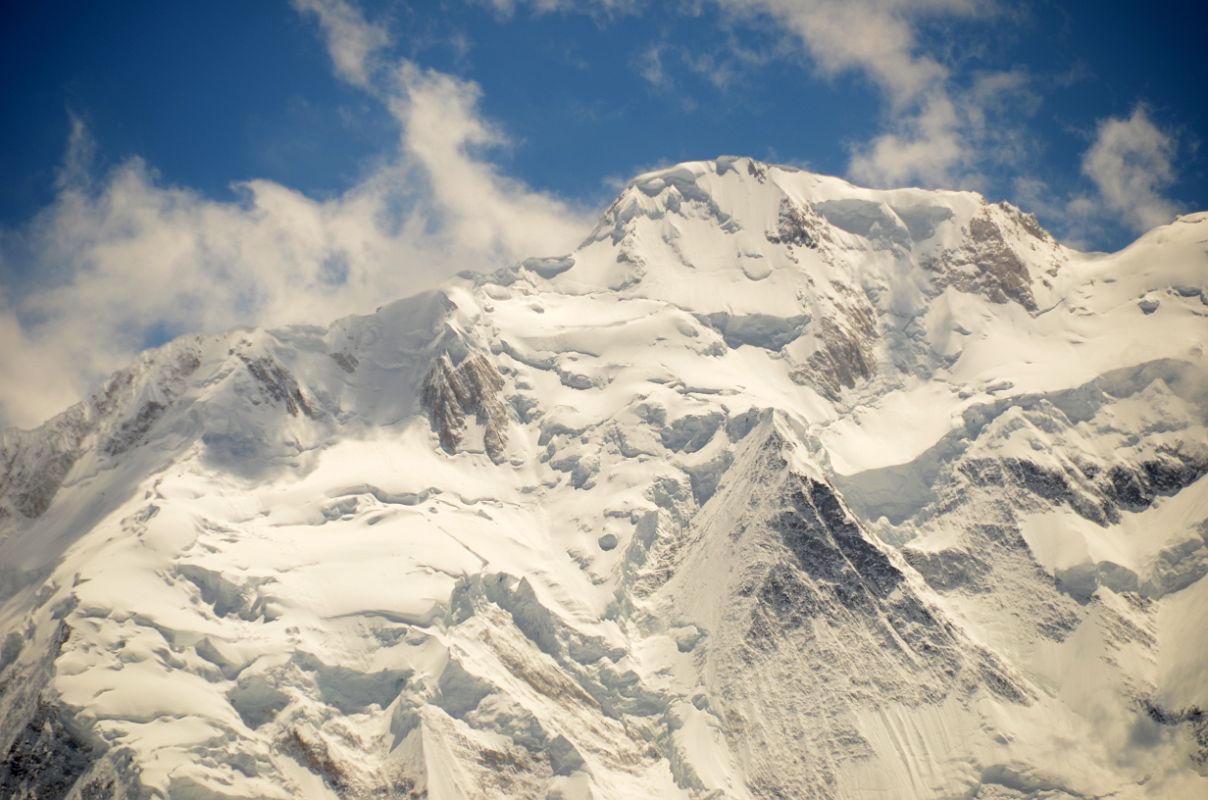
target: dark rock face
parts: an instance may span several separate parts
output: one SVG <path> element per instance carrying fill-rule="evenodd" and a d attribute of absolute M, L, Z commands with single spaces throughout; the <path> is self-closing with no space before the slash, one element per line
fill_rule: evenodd
<path fill-rule="evenodd" d="M 1083 516 L 1101 524 L 1105 523 L 1107 511 L 1072 488 L 1069 478 L 1066 474 L 1043 467 L 1034 462 L 1016 458 L 996 459 L 969 459 L 962 462 L 957 469 L 975 487 L 1017 487 L 1036 497 L 1052 503 L 1068 505 Z"/>
<path fill-rule="evenodd" d="M 923 552 L 905 547 L 902 552 L 910 566 L 920 573 L 931 587 L 943 592 L 966 587 L 976 591 L 983 590 L 983 580 L 991 571 L 991 567 L 984 561 L 962 550 L 950 549 L 933 552 Z"/>
<path fill-rule="evenodd" d="M 15 510 L 30 519 L 46 512 L 68 474 L 96 436 L 98 452 L 110 456 L 116 456 L 140 444 L 153 425 L 161 418 L 180 389 L 181 383 L 201 366 L 201 355 L 192 346 L 175 346 L 142 359 L 140 365 L 116 373 L 89 399 L 73 406 L 33 431 L 12 430 L 0 432 L 0 524 Z M 144 401 L 133 416 L 124 419 L 119 416 L 124 409 L 135 405 L 131 400 L 148 387 L 148 374 L 155 377 L 155 394 L 161 399 Z M 145 369 L 153 363 L 157 369 L 153 371 Z"/>
<path fill-rule="evenodd" d="M 49 800 L 66 797 L 81 777 L 91 768 L 98 756 L 90 746 L 79 739 L 63 724 L 59 710 L 49 703 L 39 702 L 33 716 L 19 732 L 0 762 L 0 796 L 7 798 L 34 798 Z"/>
<path fill-rule="evenodd" d="M 507 430 L 508 414 L 501 395 L 505 382 L 498 370 L 482 354 L 476 353 L 466 357 L 456 368 L 447 354 L 442 355 L 428 373 L 423 386 L 422 401 L 429 414 L 443 448 L 450 453 L 454 453 L 464 437 L 467 414 L 473 414 L 484 427 L 484 446 L 491 459 L 497 463 L 502 462 L 507 442 Z"/>
<path fill-rule="evenodd" d="M 855 522 L 841 506 L 833 490 L 825 484 L 802 478 L 802 487 L 791 496 L 792 508 L 780 514 L 773 524 L 802 569 L 815 581 L 832 585 L 838 599 L 847 607 L 863 605 L 868 595 L 883 600 L 901 583 L 902 575 L 883 552 L 867 541 Z"/>
<path fill-rule="evenodd" d="M 342 352 L 334 352 L 329 355 L 341 369 L 348 374 L 352 374 L 359 365 L 359 361 L 356 356 L 350 353 Z"/>
<path fill-rule="evenodd" d="M 734 747 L 749 748 L 748 786 L 755 797 L 838 797 L 837 776 L 852 759 L 878 757 L 855 721 L 863 709 L 885 704 L 914 708 L 943 703 L 970 704 L 987 695 L 1008 703 L 1030 705 L 1035 692 L 991 651 L 969 639 L 943 611 L 929 604 L 908 573 L 909 569 L 864 528 L 826 477 L 799 473 L 785 457 L 788 433 L 762 430 L 763 441 L 735 456 L 736 475 L 722 486 L 702 513 L 704 526 L 718 525 L 688 547 L 694 569 L 719 557 L 734 563 L 716 574 L 729 574 L 732 582 L 718 587 L 721 622 L 699 649 L 717 683 L 710 686 L 710 701 Z M 762 753 L 784 741 L 797 742 L 805 756 L 802 763 L 785 764 Z"/>
<path fill-rule="evenodd" d="M 293 375 L 281 365 L 271 358 L 267 357 L 249 358 L 241 354 L 239 357 L 260 387 L 264 395 L 272 401 L 284 404 L 291 415 L 296 416 L 300 413 L 312 418 L 316 417 L 316 412 L 306 397 Z"/>
<path fill-rule="evenodd" d="M 993 459 L 970 459 L 960 464 L 959 471 L 976 486 L 1015 486 L 1049 503 L 1066 505 L 1083 517 L 1100 525 L 1118 522 L 1120 510 L 1139 511 L 1149 507 L 1159 495 L 1173 495 L 1208 473 L 1208 459 L 1189 453 L 1171 450 L 1160 450 L 1154 456 L 1135 463 L 1117 464 L 1104 471 L 1094 467 L 1082 471 L 1081 475 L 1069 474 L 1045 468 L 1031 461 L 1015 458 Z"/>
<path fill-rule="evenodd" d="M 282 749 L 312 772 L 322 777 L 326 785 L 338 794 L 344 796 L 352 787 L 349 776 L 342 765 L 332 757 L 326 744 L 322 740 L 310 741 L 295 728 L 290 734 Z"/>
<path fill-rule="evenodd" d="M 166 410 L 167 406 L 156 401 L 149 401 L 143 405 L 135 416 L 122 422 L 109 438 L 101 444 L 100 448 L 103 453 L 111 456 L 118 455 L 132 448 L 148 433 L 150 429 Z"/>
<path fill-rule="evenodd" d="M 0 798 L 19 800 L 59 800 L 70 796 L 92 800 L 108 800 L 113 797 L 139 796 L 136 791 L 115 792 L 111 752 L 102 741 L 86 738 L 72 723 L 71 711 L 60 704 L 46 688 L 52 666 L 71 634 L 71 628 L 60 620 L 44 651 L 32 659 L 20 650 L 29 646 L 13 647 L 13 636 L 7 637 L 4 649 L 9 653 L 0 669 L 0 711 L 6 723 L 0 729 Z M 55 611 L 56 618 L 66 613 L 66 607 Z"/>
<path fill-rule="evenodd" d="M 938 550 L 906 543 L 899 551 L 936 592 L 961 594 L 971 601 L 991 608 L 1007 600 L 1018 609 L 1017 618 L 1039 639 L 1063 641 L 1080 625 L 1100 586 L 1131 597 L 1157 598 L 1178 590 L 1201 578 L 1208 568 L 1203 542 L 1195 537 L 1161 549 L 1148 572 L 1138 573 L 1107 558 L 1056 570 L 1041 565 L 1021 532 L 1021 518 L 1032 513 L 1046 513 L 1063 507 L 1102 527 L 1118 524 L 1125 513 L 1145 511 L 1161 497 L 1179 493 L 1208 473 L 1208 456 L 1195 441 L 1175 445 L 1157 444 L 1140 435 L 1131 444 L 1107 457 L 1095 452 L 1072 449 L 1060 453 L 1060 457 L 963 456 L 940 470 L 930 481 L 933 498 L 913 513 L 914 530 L 921 530 L 938 516 L 964 520 L 957 542 Z M 1062 415 L 1032 416 L 1032 424 L 1050 432 L 1063 430 L 1070 420 Z"/>
<path fill-rule="evenodd" d="M 1026 266 L 1007 243 L 1002 231 L 986 210 L 971 219 L 966 230 L 965 242 L 961 247 L 945 251 L 937 258 L 925 261 L 923 266 L 933 272 L 935 281 L 940 287 L 951 286 L 963 292 L 981 294 L 996 303 L 1016 302 L 1030 311 L 1036 311 L 1037 307 L 1031 288 L 1031 277 Z"/>
<path fill-rule="evenodd" d="M 777 230 L 773 232 L 769 231 L 766 235 L 767 240 L 772 243 L 803 247 L 810 249 L 817 249 L 818 243 L 812 230 L 817 222 L 801 208 L 787 198 L 783 198 L 780 202 L 778 224 Z"/>
<path fill-rule="evenodd" d="M 991 654 L 966 640 L 906 585 L 903 573 L 860 527 L 832 487 L 822 481 L 802 477 L 792 479 L 784 507 L 769 519 L 769 529 L 778 535 L 789 556 L 771 566 L 757 583 L 740 592 L 755 599 L 745 640 L 755 653 L 769 654 L 781 647 L 786 635 L 795 635 L 799 641 L 814 641 L 814 623 L 839 627 L 858 639 L 866 638 L 876 649 L 862 653 L 869 674 L 885 673 L 883 690 L 903 671 L 919 674 L 920 699 L 937 700 L 959 686 L 981 685 L 1000 698 L 1017 703 L 1029 703 L 1029 693 L 1015 682 Z"/>
<path fill-rule="evenodd" d="M 1174 494 L 1193 483 L 1208 471 L 1208 460 L 1178 451 L 1165 450 L 1158 452 L 1154 458 L 1148 459 L 1135 466 L 1117 465 L 1108 471 L 1104 488 L 1105 495 L 1122 507 L 1135 512 L 1151 506 L 1158 496 Z"/>
<path fill-rule="evenodd" d="M 78 447 L 82 435 L 73 432 L 67 436 L 55 437 L 48 442 L 49 446 L 45 452 L 40 454 L 26 450 L 21 443 L 0 452 L 0 497 L 7 496 L 15 509 L 23 515 L 30 518 L 38 517 L 48 509 L 63 480 L 74 465 L 80 454 Z"/>
<path fill-rule="evenodd" d="M 196 372 L 202 363 L 200 354 L 192 348 L 187 348 L 175 353 L 172 359 L 162 365 L 162 373 L 158 388 L 160 399 L 152 399 L 142 402 L 134 414 L 113 424 L 109 432 L 98 445 L 100 452 L 110 456 L 117 456 L 142 444 L 150 430 L 165 413 L 180 390 L 181 382 Z M 135 376 L 130 370 L 116 375 L 105 389 L 104 395 L 95 403 L 99 413 L 115 414 L 121 409 L 120 395 L 133 390 Z"/>
<path fill-rule="evenodd" d="M 1024 212 L 1009 204 L 1005 203 L 999 203 L 1000 207 L 1004 208 L 1027 233 L 1039 240 L 1046 242 L 1050 242 L 1054 241 L 1052 236 L 1041 226 L 1036 216 L 1031 213 Z"/>
<path fill-rule="evenodd" d="M 875 325 L 871 314 L 862 309 L 856 309 L 848 321 L 852 324 L 852 330 L 846 329 L 830 319 L 821 321 L 820 347 L 809 357 L 806 368 L 794 372 L 792 376 L 795 380 L 813 383 L 827 398 L 836 399 L 843 388 L 852 388 L 861 380 L 871 377 L 874 371 L 873 341 L 876 335 Z"/>
<path fill-rule="evenodd" d="M 1163 707 L 1149 699 L 1141 700 L 1141 709 L 1151 721 L 1161 726 L 1176 727 L 1186 727 L 1194 743 L 1194 749 L 1189 757 L 1193 767 L 1202 774 L 1208 774 L 1208 713 L 1195 706 L 1175 711 Z"/>
<path fill-rule="evenodd" d="M 807 585 L 796 570 L 786 564 L 781 563 L 773 566 L 765 576 L 756 594 L 759 604 L 756 609 L 765 613 L 753 613 L 748 637 L 749 642 L 760 649 L 770 649 L 767 645 L 773 641 L 778 627 L 787 630 L 803 628 L 810 620 L 823 612 L 826 607 L 813 589 Z"/>

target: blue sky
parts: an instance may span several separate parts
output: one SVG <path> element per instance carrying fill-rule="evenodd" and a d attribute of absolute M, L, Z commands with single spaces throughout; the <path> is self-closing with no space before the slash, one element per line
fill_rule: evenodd
<path fill-rule="evenodd" d="M 795 164 L 869 184 L 972 188 L 1035 212 L 1058 235 L 1079 246 L 1113 250 L 1178 212 L 1208 207 L 1208 168 L 1202 4 L 1180 0 L 1143 12 L 1137 3 L 1008 3 L 989 0 L 502 0 L 403 2 L 396 0 L 280 0 L 105 4 L 46 0 L 0 10 L 0 86 L 10 123 L 0 127 L 0 337 L 5 340 L 0 383 L 25 387 L 0 393 L 0 422 L 32 424 L 78 396 L 139 350 L 179 333 L 350 313 L 428 286 L 461 268 L 483 268 L 571 246 L 626 178 L 651 166 L 730 153 Z"/>

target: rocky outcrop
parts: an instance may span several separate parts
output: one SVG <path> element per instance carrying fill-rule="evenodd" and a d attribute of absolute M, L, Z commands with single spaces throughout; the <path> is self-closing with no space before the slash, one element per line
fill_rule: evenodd
<path fill-rule="evenodd" d="M 843 388 L 853 388 L 858 381 L 871 377 L 875 367 L 872 347 L 875 331 L 870 314 L 858 314 L 855 318 L 854 330 L 846 329 L 830 319 L 821 320 L 820 327 L 819 347 L 808 359 L 808 369 L 795 371 L 793 375 L 794 379 L 812 383 L 828 398 L 837 399 Z"/>
<path fill-rule="evenodd" d="M 97 757 L 92 748 L 77 738 L 63 723 L 61 710 L 48 703 L 39 701 L 26 725 L 21 728 L 0 761 L 0 795 L 8 798 L 64 798 L 74 788 L 81 777 L 91 768 Z"/>
<path fill-rule="evenodd" d="M 347 352 L 338 351 L 330 353 L 330 356 L 345 373 L 352 374 L 359 365 L 359 361 L 355 355 Z"/>
<path fill-rule="evenodd" d="M 48 509 L 64 480 L 91 443 L 95 443 L 98 452 L 109 457 L 117 456 L 139 445 L 182 390 L 183 384 L 201 365 L 200 353 L 189 341 L 181 341 L 163 349 L 146 354 L 132 367 L 115 373 L 92 397 L 71 407 L 34 430 L 26 431 L 16 429 L 0 432 L 0 524 L 15 511 L 28 518 L 38 517 Z"/>
<path fill-rule="evenodd" d="M 283 404 L 292 416 L 296 416 L 300 413 L 312 418 L 316 416 L 316 411 L 291 373 L 270 357 L 262 357 L 250 358 L 240 353 L 239 357 L 260 387 L 261 391 L 269 400 Z"/>
<path fill-rule="evenodd" d="M 1133 465 L 1118 464 L 1108 470 L 1103 488 L 1105 495 L 1121 507 L 1133 511 L 1143 510 L 1153 504 L 1158 496 L 1175 494 L 1191 484 L 1208 472 L 1208 456 L 1185 452 L 1174 449 L 1160 448 L 1153 456 Z"/>
<path fill-rule="evenodd" d="M 816 214 L 811 213 L 787 198 L 782 198 L 780 204 L 777 230 L 767 232 L 766 237 L 769 242 L 789 246 L 798 246 L 817 250 L 818 244 L 815 232 L 820 226 L 821 221 Z"/>
<path fill-rule="evenodd" d="M 836 288 L 837 298 L 832 312 L 811 322 L 812 330 L 807 331 L 811 348 L 802 361 L 790 371 L 790 378 L 800 384 L 812 386 L 828 399 L 837 400 L 842 391 L 872 377 L 876 371 L 876 346 L 879 335 L 875 313 L 866 296 L 859 292 Z M 791 354 L 801 358 L 800 351 Z"/>
<path fill-rule="evenodd" d="M 480 353 L 470 354 L 455 367 L 447 352 L 438 359 L 429 372 L 423 384 L 422 401 L 443 448 L 450 453 L 456 452 L 465 435 L 468 414 L 482 424 L 484 448 L 491 459 L 498 464 L 503 460 L 507 441 L 508 414 L 501 395 L 505 383 L 503 377 L 490 361 Z"/>
<path fill-rule="evenodd" d="M 67 474 L 74 465 L 80 454 L 80 445 L 91 427 L 82 404 L 71 409 L 35 431 L 8 430 L 0 438 L 0 521 L 10 514 L 9 508 L 29 518 L 37 517 L 46 511 Z"/>
<path fill-rule="evenodd" d="M 1116 463 L 1106 470 L 1095 464 L 1085 464 L 1081 470 L 1060 471 L 1020 458 L 984 459 L 968 459 L 960 465 L 959 472 L 976 487 L 1014 487 L 1024 490 L 1028 495 L 1053 504 L 1067 506 L 1081 516 L 1102 526 L 1119 522 L 1121 510 L 1141 511 L 1152 505 L 1158 496 L 1176 494 L 1208 472 L 1208 457 L 1180 450 L 1161 449 L 1135 463 Z"/>
<path fill-rule="evenodd" d="M 938 257 L 924 259 L 921 265 L 933 273 L 933 279 L 938 287 L 952 286 L 959 291 L 983 295 L 995 303 L 1017 302 L 1029 311 L 1036 311 L 1037 307 L 1031 286 L 1031 276 L 1024 262 L 1008 243 L 1001 228 L 987 208 L 969 220 L 961 246 L 943 251 Z"/>
<path fill-rule="evenodd" d="M 44 635 L 37 635 L 30 625 L 22 635 L 11 634 L 6 638 L 0 662 L 0 717 L 6 724 L 0 728 L 0 797 L 16 800 L 57 800 L 64 798 L 87 800 L 106 800 L 110 798 L 140 796 L 138 788 L 116 777 L 112 766 L 122 759 L 98 737 L 93 737 L 75 715 L 75 710 L 63 704 L 49 685 L 54 663 L 71 637 L 73 628 L 59 618 Z M 53 617 L 63 617 L 69 606 L 59 606 Z"/>

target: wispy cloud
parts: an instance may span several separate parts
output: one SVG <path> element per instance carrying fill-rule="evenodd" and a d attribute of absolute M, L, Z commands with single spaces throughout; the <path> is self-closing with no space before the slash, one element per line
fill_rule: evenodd
<path fill-rule="evenodd" d="M 476 84 L 404 61 L 397 69 L 397 87 L 389 105 L 403 128 L 401 147 L 405 163 L 423 171 L 429 191 L 424 202 L 439 214 L 442 230 L 482 254 L 502 259 L 567 250 L 591 223 L 588 215 L 550 194 L 539 192 L 503 174 L 492 163 L 474 155 L 486 148 L 508 146 L 507 135 L 477 112 L 481 91 Z"/>
<path fill-rule="evenodd" d="M 56 174 L 55 187 L 60 191 L 85 188 L 90 178 L 96 147 L 95 142 L 83 120 L 73 112 L 68 111 L 69 131 L 67 147 Z"/>
<path fill-rule="evenodd" d="M 1138 105 L 1128 118 L 1107 118 L 1098 124 L 1095 140 L 1082 159 L 1082 171 L 1093 183 L 1105 209 L 1134 230 L 1142 231 L 1171 221 L 1178 210 L 1176 205 L 1162 194 L 1175 182 L 1174 161 L 1176 153 L 1176 142 L 1173 136 L 1157 127 L 1143 105 Z"/>
<path fill-rule="evenodd" d="M 725 30 L 748 25 L 773 33 L 760 53 L 745 50 L 741 37 L 731 36 L 727 54 L 693 51 L 659 40 L 637 55 L 633 67 L 655 90 L 666 93 L 678 90 L 674 68 L 679 67 L 712 83 L 719 91 L 729 91 L 755 67 L 786 55 L 785 41 L 795 41 L 797 52 L 805 54 L 816 75 L 828 80 L 852 74 L 864 78 L 884 101 L 880 131 L 866 140 L 851 142 L 847 176 L 866 184 L 986 188 L 988 168 L 1023 161 L 1033 150 L 1023 124 L 1039 107 L 1027 73 L 1019 69 L 954 73 L 948 62 L 953 54 L 930 51 L 936 44 L 924 34 L 931 25 L 1015 19 L 1009 10 L 995 0 L 686 0 L 673 7 L 683 14 L 698 15 L 705 6 L 721 10 Z M 524 7 L 536 13 L 576 11 L 606 16 L 640 11 L 652 5 L 641 0 L 483 0 L 501 13 L 510 14 Z M 681 92 L 681 102 L 692 100 Z"/>
<path fill-rule="evenodd" d="M 1144 104 L 1137 104 L 1128 116 L 1102 119 L 1096 125 L 1081 159 L 1081 170 L 1086 180 L 1086 186 L 1070 191 L 1057 191 L 1044 178 L 1028 175 L 1017 177 L 1014 182 L 1014 195 L 1021 204 L 1050 221 L 1058 234 L 1070 245 L 1086 249 L 1122 230 L 1139 233 L 1172 221 L 1181 208 L 1164 193 L 1177 179 L 1175 167 L 1179 153 L 1179 138 L 1155 122 Z"/>
<path fill-rule="evenodd" d="M 732 12 L 769 16 L 800 40 L 820 75 L 828 78 L 851 73 L 864 76 L 885 100 L 885 130 L 868 141 L 853 143 L 848 172 L 852 178 L 868 184 L 979 185 L 983 179 L 980 168 L 989 154 L 1000 160 L 1015 151 L 1001 149 L 1006 118 L 1004 105 L 1027 98 L 1022 72 L 982 73 L 974 82 L 958 84 L 946 64 L 924 46 L 920 30 L 926 23 L 939 20 L 979 20 L 1001 13 L 991 0 L 717 0 Z M 1011 106 L 1012 113 L 1032 107 L 1025 103 Z M 997 124 L 986 124 L 991 117 Z"/>
<path fill-rule="evenodd" d="M 692 50 L 660 40 L 638 54 L 632 66 L 659 93 L 679 92 L 681 103 L 692 101 L 676 83 L 676 67 L 709 81 L 718 91 L 729 92 L 770 60 L 804 54 L 815 75 L 828 80 L 846 76 L 861 76 L 884 101 L 879 131 L 867 139 L 849 142 L 848 176 L 862 183 L 887 187 L 907 184 L 987 189 L 989 168 L 1023 161 L 1033 150 L 1023 122 L 1038 110 L 1038 95 L 1030 88 L 1031 76 L 1019 69 L 972 72 L 966 68 L 954 71 L 949 62 L 970 57 L 971 53 L 941 51 L 927 34 L 936 26 L 997 20 L 1007 24 L 1019 16 L 997 0 L 684 0 L 670 7 L 683 14 L 697 16 L 707 7 L 721 11 L 723 31 L 752 29 L 771 34 L 755 52 L 744 45 L 744 37 L 731 35 L 724 52 Z M 524 7 L 536 13 L 578 11 L 606 17 L 648 9 L 653 5 L 643 0 L 483 0 L 501 13 L 510 14 Z"/>
<path fill-rule="evenodd" d="M 389 33 L 384 27 L 368 23 L 359 9 L 344 0 L 292 0 L 293 7 L 301 13 L 311 14 L 316 18 L 323 31 L 330 56 L 337 74 L 343 79 L 356 86 L 367 89 L 371 86 L 371 75 L 374 60 L 390 43 Z"/>
<path fill-rule="evenodd" d="M 494 9 L 497 13 L 508 16 L 525 7 L 534 13 L 541 14 L 555 12 L 578 11 L 598 15 L 610 15 L 632 13 L 640 9 L 646 4 L 644 0 L 478 0 L 484 5 Z"/>
<path fill-rule="evenodd" d="M 663 44 L 652 44 L 641 52 L 634 61 L 634 65 L 639 75 L 652 87 L 657 90 L 668 90 L 672 85 L 672 81 L 664 65 L 664 51 L 667 47 Z"/>
<path fill-rule="evenodd" d="M 919 46 L 917 24 L 924 19 L 940 15 L 970 17 L 988 13 L 990 4 L 976 0 L 718 0 L 731 9 L 766 13 L 778 19 L 806 45 L 814 62 L 823 74 L 832 76 L 851 70 L 862 72 L 882 90 L 896 109 L 904 109 L 940 88 L 948 78 L 948 70 Z"/>
<path fill-rule="evenodd" d="M 892 122 L 890 131 L 879 135 L 869 142 L 855 146 L 849 166 L 849 174 L 858 181 L 875 185 L 901 185 L 917 182 L 927 185 L 951 185 L 962 183 L 957 174 L 963 172 L 971 159 L 971 143 L 965 134 L 965 122 L 958 111 L 956 102 L 944 92 L 935 92 L 915 110 Z"/>

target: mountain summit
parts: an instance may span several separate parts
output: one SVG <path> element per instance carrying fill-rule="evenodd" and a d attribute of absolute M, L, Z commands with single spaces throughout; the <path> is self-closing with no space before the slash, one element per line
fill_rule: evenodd
<path fill-rule="evenodd" d="M 33 430 L 0 436 L 0 792 L 14 798 L 747 798 L 1171 798 L 1208 794 L 1208 360 L 1208 213 L 1185 216 L 1114 254 L 1084 254 L 1059 244 L 1027 213 L 969 192 L 875 189 L 745 158 L 724 158 L 651 172 L 633 180 L 575 252 L 454 279 L 442 288 L 330 324 L 182 338 L 142 356 L 89 399 Z"/>

